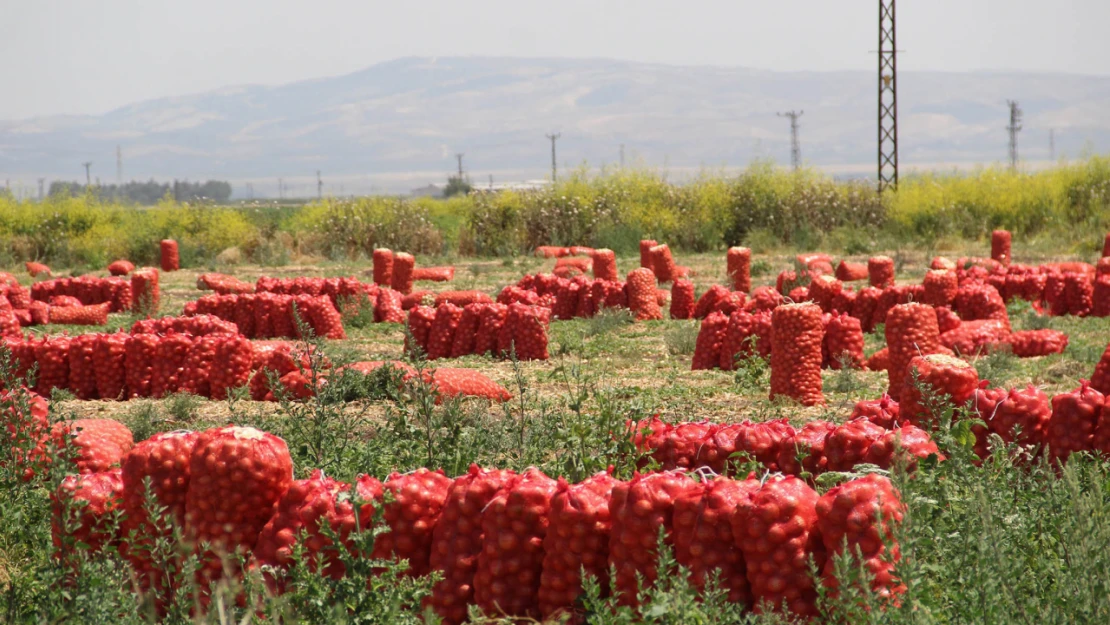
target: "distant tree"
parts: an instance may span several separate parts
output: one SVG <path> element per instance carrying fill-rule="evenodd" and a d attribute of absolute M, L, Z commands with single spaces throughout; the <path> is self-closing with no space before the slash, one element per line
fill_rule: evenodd
<path fill-rule="evenodd" d="M 451 197 L 455 195 L 467 195 L 473 189 L 469 179 L 456 175 L 448 176 L 448 181 L 444 191 L 444 197 Z"/>
<path fill-rule="evenodd" d="M 92 190 L 100 200 L 145 205 L 154 205 L 167 196 L 174 197 L 174 183 L 158 183 L 152 179 L 147 181 L 132 181 L 119 186 L 114 184 L 94 186 Z M 209 200 L 219 203 L 226 203 L 230 198 L 233 189 L 228 182 L 211 180 L 201 183 L 192 183 L 186 180 L 177 182 L 176 199 L 183 202 L 205 200 Z M 75 196 L 85 194 L 86 186 L 75 182 L 52 181 L 48 192 L 52 196 Z"/>

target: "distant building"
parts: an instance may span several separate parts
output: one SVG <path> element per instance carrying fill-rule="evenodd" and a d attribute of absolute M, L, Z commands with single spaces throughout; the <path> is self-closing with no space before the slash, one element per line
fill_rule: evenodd
<path fill-rule="evenodd" d="M 472 193 L 497 193 L 505 191 L 532 191 L 544 189 L 551 186 L 551 181 L 542 179 L 538 180 L 534 180 L 487 184 L 473 184 Z"/>
<path fill-rule="evenodd" d="M 423 197 L 442 198 L 444 195 L 444 188 L 442 185 L 432 184 L 427 184 L 429 185 L 410 190 L 410 197 Z"/>

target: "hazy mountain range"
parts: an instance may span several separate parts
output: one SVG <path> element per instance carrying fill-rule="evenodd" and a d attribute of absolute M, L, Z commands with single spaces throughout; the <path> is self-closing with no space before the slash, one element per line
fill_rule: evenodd
<path fill-rule="evenodd" d="M 441 180 L 456 167 L 455 153 L 464 152 L 464 166 L 475 182 L 520 180 L 550 176 L 550 131 L 562 133 L 557 143 L 559 167 L 616 165 L 624 143 L 626 163 L 667 169 L 678 177 L 703 168 L 737 168 L 758 157 L 789 163 L 789 122 L 775 113 L 800 109 L 802 159 L 808 164 L 838 172 L 871 173 L 876 159 L 876 76 L 871 72 L 785 73 L 730 67 L 686 67 L 594 59 L 450 58 L 405 58 L 376 65 L 352 74 L 275 86 L 238 86 L 200 94 L 141 102 L 97 116 L 57 116 L 0 122 L 0 177 L 29 185 L 38 177 L 84 180 L 82 162 L 93 161 L 93 175 L 108 183 L 116 181 L 116 147 L 122 149 L 124 178 L 214 178 L 231 180 L 242 197 L 249 181 L 256 195 L 276 195 L 280 176 L 296 195 L 315 194 L 315 170 L 322 170 L 326 192 L 400 191 Z M 1057 156 L 1110 150 L 1110 77 L 1051 74 L 902 72 L 899 77 L 901 158 L 904 166 L 933 167 L 997 162 L 1007 159 L 1007 98 L 1019 101 L 1026 114 L 1019 144 L 1023 161 L 1047 161 L 1050 155 L 1049 130 L 1054 129 Z"/>

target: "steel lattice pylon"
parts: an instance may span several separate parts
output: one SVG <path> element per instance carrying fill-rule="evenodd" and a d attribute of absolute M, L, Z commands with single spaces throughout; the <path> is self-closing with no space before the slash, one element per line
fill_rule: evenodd
<path fill-rule="evenodd" d="M 898 183 L 898 152 L 896 42 L 895 0 L 879 0 L 878 98 L 878 189 L 880 193 L 888 188 L 896 188 Z"/>

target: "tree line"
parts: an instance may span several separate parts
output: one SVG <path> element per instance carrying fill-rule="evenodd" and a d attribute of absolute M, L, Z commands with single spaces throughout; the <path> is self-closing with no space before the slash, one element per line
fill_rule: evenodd
<path fill-rule="evenodd" d="M 151 180 L 145 182 L 134 181 L 119 185 L 114 184 L 85 186 L 76 182 L 55 181 L 50 184 L 49 196 L 75 196 L 89 193 L 103 201 L 140 204 L 145 205 L 154 204 L 168 196 L 178 201 L 187 201 L 210 200 L 220 203 L 228 201 L 232 193 L 232 188 L 229 182 L 212 180 L 204 182 L 175 181 L 171 183 L 162 183 Z"/>

